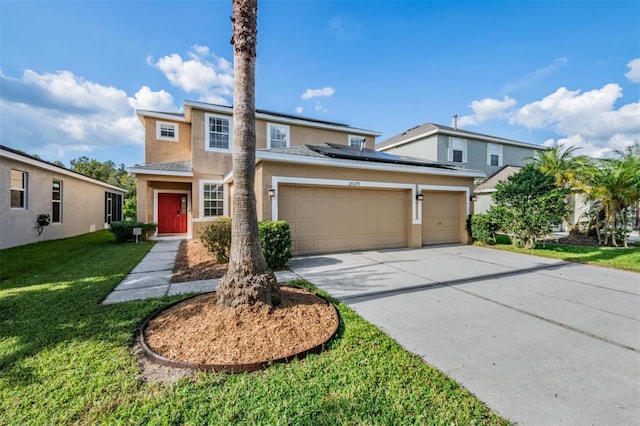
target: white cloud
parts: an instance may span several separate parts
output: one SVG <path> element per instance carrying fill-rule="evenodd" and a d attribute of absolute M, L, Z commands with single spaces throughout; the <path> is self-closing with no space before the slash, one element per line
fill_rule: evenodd
<path fill-rule="evenodd" d="M 330 97 L 334 95 L 335 89 L 327 86 L 320 89 L 307 89 L 300 98 L 306 100 L 311 99 L 317 97 Z"/>
<path fill-rule="evenodd" d="M 156 92 L 151 91 L 150 87 L 144 86 L 133 96 L 128 98 L 129 104 L 136 109 L 169 112 L 176 112 L 180 110 L 175 106 L 173 96 L 169 93 L 163 90 Z"/>
<path fill-rule="evenodd" d="M 152 58 L 148 58 L 147 62 L 160 70 L 172 84 L 187 92 L 198 94 L 199 101 L 226 105 L 230 105 L 234 83 L 234 74 L 232 64 L 224 58 L 212 54 L 206 46 L 194 45 L 187 55 L 190 59 L 185 60 L 177 53 L 164 56 L 154 63 Z"/>
<path fill-rule="evenodd" d="M 142 144 L 144 140 L 143 129 L 135 115 L 134 108 L 136 104 L 142 105 L 144 98 L 149 106 L 152 99 L 156 98 L 156 104 L 164 107 L 173 104 L 169 94 L 158 92 L 154 93 L 144 86 L 137 94 L 135 98 L 129 98 L 124 90 L 83 79 L 69 71 L 40 74 L 31 70 L 26 70 L 21 78 L 12 78 L 0 74 L 0 81 L 3 89 L 0 93 L 0 130 L 5 144 L 47 158 L 64 153 L 78 153 L 84 154 L 98 149 L 130 144 Z"/>
<path fill-rule="evenodd" d="M 539 68 L 532 72 L 524 75 L 511 82 L 506 83 L 501 90 L 501 93 L 512 93 L 518 90 L 534 86 L 546 77 L 554 73 L 569 63 L 568 59 L 564 57 L 557 58 L 549 65 Z"/>
<path fill-rule="evenodd" d="M 598 157 L 604 156 L 616 149 L 622 149 L 633 142 L 640 141 L 640 103 L 629 103 L 615 110 L 615 102 L 622 97 L 622 88 L 616 84 L 607 84 L 601 88 L 582 93 L 578 90 L 572 91 L 563 87 L 542 99 L 524 106 L 512 114 L 509 121 L 512 124 L 521 125 L 529 129 L 551 129 L 560 137 L 556 143 L 581 147 L 583 154 Z"/>
<path fill-rule="evenodd" d="M 315 111 L 322 113 L 326 113 L 328 112 L 327 108 L 324 107 L 321 102 L 316 102 L 315 108 L 314 106 Z"/>
<path fill-rule="evenodd" d="M 302 114 L 304 110 L 305 109 L 301 106 L 297 106 L 295 109 L 295 112 L 298 114 Z"/>
<path fill-rule="evenodd" d="M 625 75 L 630 81 L 636 83 L 640 83 L 640 58 L 638 58 L 630 61 L 626 66 L 630 69 L 629 70 Z"/>
<path fill-rule="evenodd" d="M 458 124 L 461 128 L 467 125 L 478 125 L 478 124 L 491 119 L 500 118 L 505 118 L 507 110 L 516 105 L 516 101 L 513 99 L 505 95 L 502 100 L 487 98 L 480 100 L 473 101 L 469 106 L 473 110 L 474 114 L 465 116 L 458 118 Z"/>
<path fill-rule="evenodd" d="M 355 20 L 351 18 L 343 16 L 336 16 L 331 18 L 328 24 L 329 34 L 340 42 L 347 43 L 351 43 L 357 40 L 361 37 L 361 24 Z"/>

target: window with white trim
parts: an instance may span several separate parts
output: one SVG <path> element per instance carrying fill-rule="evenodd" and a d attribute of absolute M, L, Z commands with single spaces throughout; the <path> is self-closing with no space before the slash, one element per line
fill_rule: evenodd
<path fill-rule="evenodd" d="M 467 163 L 467 140 L 465 139 L 453 137 L 449 137 L 448 161 L 453 162 L 463 163 Z"/>
<path fill-rule="evenodd" d="M 156 138 L 159 140 L 178 141 L 179 137 L 178 124 L 174 123 L 158 121 L 156 123 Z"/>
<path fill-rule="evenodd" d="M 51 223 L 62 223 L 62 181 L 58 179 L 52 179 L 52 212 Z"/>
<path fill-rule="evenodd" d="M 499 144 L 495 144 L 489 143 L 487 146 L 487 165 L 494 166 L 503 166 L 503 146 Z"/>
<path fill-rule="evenodd" d="M 11 208 L 22 209 L 27 209 L 28 181 L 28 174 L 29 173 L 14 169 L 11 169 L 10 179 L 11 181 L 10 191 L 11 199 Z"/>
<path fill-rule="evenodd" d="M 209 114 L 205 114 L 205 150 L 212 151 L 227 151 L 231 150 L 232 128 L 232 117 Z"/>
<path fill-rule="evenodd" d="M 288 148 L 290 145 L 290 130 L 289 126 L 280 124 L 268 123 L 267 126 L 267 148 L 271 149 L 278 148 Z"/>
<path fill-rule="evenodd" d="M 204 183 L 202 196 L 203 204 L 203 217 L 215 217 L 224 215 L 224 189 L 223 184 L 209 183 Z"/>
<path fill-rule="evenodd" d="M 122 194 L 113 193 L 109 192 L 105 192 L 105 202 L 104 206 L 105 208 L 104 223 L 110 224 L 115 221 L 122 221 Z"/>
<path fill-rule="evenodd" d="M 348 145 L 352 147 L 361 148 L 365 148 L 366 138 L 361 136 L 349 135 L 348 138 Z"/>

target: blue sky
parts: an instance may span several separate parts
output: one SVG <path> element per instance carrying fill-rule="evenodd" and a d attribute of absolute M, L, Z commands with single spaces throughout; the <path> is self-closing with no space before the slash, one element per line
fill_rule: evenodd
<path fill-rule="evenodd" d="M 459 128 L 537 144 L 566 144 L 580 146 L 584 154 L 601 157 L 640 139 L 640 1 L 277 1 L 259 1 L 256 101 L 257 108 L 340 122 L 383 133 L 378 142 L 427 121 L 449 126 L 457 113 Z M 184 99 L 231 105 L 233 89 L 233 53 L 231 44 L 231 1 L 56 1 L 0 0 L 0 144 L 65 163 L 82 155 L 129 166 L 144 163 L 142 126 L 135 114 L 135 108 L 172 112 L 182 111 Z"/>

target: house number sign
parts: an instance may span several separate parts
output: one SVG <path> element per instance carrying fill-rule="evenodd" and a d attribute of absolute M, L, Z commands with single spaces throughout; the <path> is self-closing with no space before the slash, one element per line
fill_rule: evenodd
<path fill-rule="evenodd" d="M 361 186 L 361 182 L 357 181 L 350 181 L 348 184 L 348 186 L 353 187 L 357 187 Z"/>

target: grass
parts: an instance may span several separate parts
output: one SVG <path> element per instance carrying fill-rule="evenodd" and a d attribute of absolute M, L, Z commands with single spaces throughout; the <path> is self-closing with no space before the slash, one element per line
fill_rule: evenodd
<path fill-rule="evenodd" d="M 258 373 L 234 375 L 204 372 L 171 384 L 146 383 L 141 379 L 136 359 L 131 352 L 132 340 L 136 329 L 149 314 L 181 297 L 155 299 L 104 306 L 99 304 L 149 250 L 152 243 L 116 245 L 108 232 L 101 231 L 70 239 L 47 242 L 1 251 L 2 277 L 0 284 L 0 424 L 14 425 L 69 424 L 207 424 L 383 425 L 394 424 L 508 424 L 458 384 L 401 347 L 345 305 L 332 299 L 342 317 L 338 337 L 331 341 L 327 351 L 287 365 L 277 365 Z M 313 287 L 301 280 L 298 285 Z"/>
<path fill-rule="evenodd" d="M 488 247 L 520 253 L 542 256 L 572 262 L 586 264 L 636 272 L 640 272 L 640 246 L 625 248 L 603 247 L 593 247 L 555 244 L 551 243 L 538 243 L 535 249 L 530 249 L 518 248 L 512 245 L 508 236 L 502 235 L 498 235 L 496 244 Z"/>

